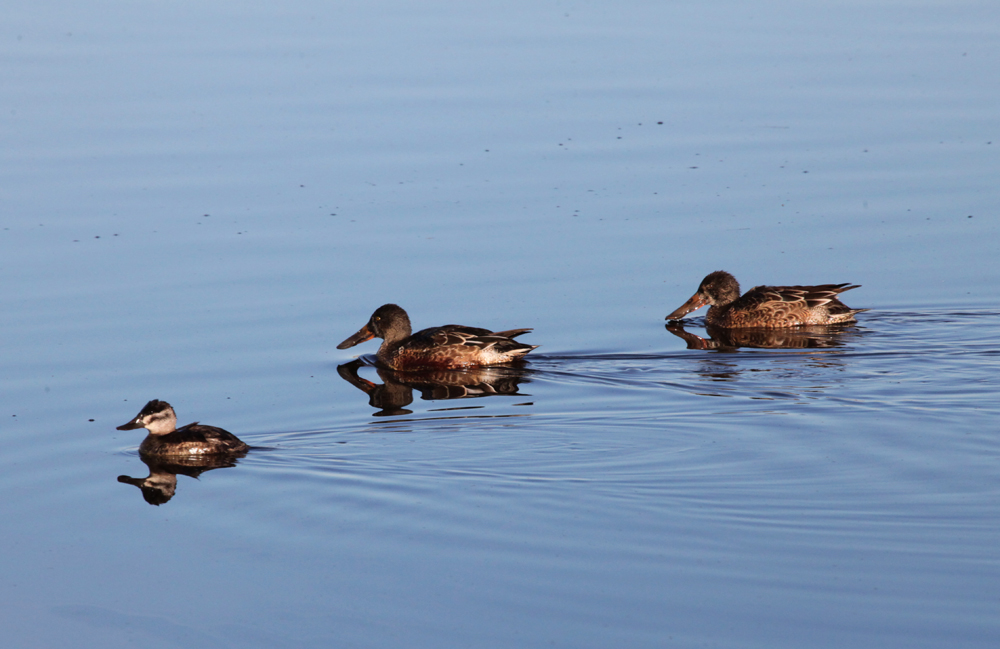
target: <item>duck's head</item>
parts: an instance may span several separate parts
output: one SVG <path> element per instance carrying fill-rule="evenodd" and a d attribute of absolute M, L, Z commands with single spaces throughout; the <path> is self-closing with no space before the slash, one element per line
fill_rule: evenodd
<path fill-rule="evenodd" d="M 377 309 L 373 314 L 366 325 L 353 335 L 338 345 L 337 349 L 346 349 L 376 337 L 381 338 L 389 342 L 400 340 L 409 336 L 412 331 L 411 325 L 407 314 L 402 308 L 394 304 L 385 304 Z"/>
<path fill-rule="evenodd" d="M 740 295 L 740 288 L 738 282 L 730 273 L 723 271 L 716 271 L 706 276 L 702 281 L 696 293 L 680 307 L 666 317 L 666 320 L 677 320 L 705 305 L 726 305 L 736 300 Z"/>
<path fill-rule="evenodd" d="M 134 419 L 125 424 L 118 426 L 116 430 L 128 430 L 144 428 L 154 435 L 164 435 L 176 430 L 176 415 L 171 405 L 167 402 L 153 399 L 147 403 Z"/>

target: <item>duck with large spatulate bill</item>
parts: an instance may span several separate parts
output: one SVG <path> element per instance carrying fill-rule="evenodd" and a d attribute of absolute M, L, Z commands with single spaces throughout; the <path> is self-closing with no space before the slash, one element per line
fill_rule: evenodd
<path fill-rule="evenodd" d="M 518 360 L 537 346 L 524 344 L 513 340 L 516 336 L 529 332 L 531 328 L 496 331 L 459 325 L 448 325 L 424 329 L 411 334 L 412 329 L 408 315 L 402 308 L 394 304 L 386 304 L 377 309 L 366 324 L 356 333 L 338 345 L 337 349 L 346 349 L 376 337 L 382 338 L 383 342 L 377 353 L 378 362 L 385 367 L 399 371 L 438 369 L 454 369 L 503 364 Z"/>
<path fill-rule="evenodd" d="M 848 283 L 811 286 L 758 286 L 751 289 L 741 297 L 739 284 L 732 275 L 724 271 L 716 271 L 705 277 L 695 294 L 683 305 L 665 318 L 669 320 L 677 320 L 707 304 L 711 305 L 705 317 L 706 324 L 724 328 L 782 328 L 809 325 L 822 325 L 845 324 L 856 322 L 855 314 L 868 309 L 850 309 L 838 299 L 840 293 L 859 287 Z"/>

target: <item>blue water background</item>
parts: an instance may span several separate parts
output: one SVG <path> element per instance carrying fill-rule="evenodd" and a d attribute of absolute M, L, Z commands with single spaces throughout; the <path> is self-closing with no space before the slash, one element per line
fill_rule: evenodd
<path fill-rule="evenodd" d="M 403 2 L 259 4 L 43 1 L 7 8 L 0 30 L 0 336 L 1 517 L 0 628 L 12 647 L 151 647 L 608 647 L 995 647 L 1000 640 L 998 422 L 1000 95 L 1000 8 L 985 2 L 791 3 Z M 417 327 L 455 322 L 496 328 L 535 327 L 525 340 L 539 346 L 516 395 L 454 401 L 414 399 L 407 415 L 377 418 L 365 395 L 338 375 L 337 366 L 376 348 L 335 349 L 379 304 L 404 305 Z M 750 285 L 854 282 L 847 304 L 871 309 L 829 349 L 695 351 L 664 329 L 663 317 L 689 297 L 704 274 L 722 267 Z M 155 508 L 116 476 L 146 474 L 135 450 L 142 434 L 115 431 L 152 397 L 173 402 L 181 419 L 223 426 L 259 448 L 234 467 L 178 479 L 176 496 Z"/>

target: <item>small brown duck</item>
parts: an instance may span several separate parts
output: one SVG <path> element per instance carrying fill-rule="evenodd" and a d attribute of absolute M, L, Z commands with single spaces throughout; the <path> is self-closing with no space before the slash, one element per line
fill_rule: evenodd
<path fill-rule="evenodd" d="M 366 324 L 356 333 L 338 345 L 337 349 L 346 349 L 376 337 L 382 338 L 383 342 L 376 355 L 380 365 L 399 371 L 438 369 L 455 369 L 503 364 L 518 360 L 537 346 L 516 342 L 513 338 L 532 330 L 528 328 L 498 331 L 459 325 L 449 325 L 424 329 L 411 335 L 412 327 L 407 313 L 396 304 L 386 304 L 377 309 Z"/>
<path fill-rule="evenodd" d="M 695 294 L 679 308 L 667 316 L 665 320 L 677 320 L 707 304 L 711 305 L 705 318 L 707 324 L 725 328 L 764 328 L 771 329 L 813 325 L 843 324 L 856 322 L 855 314 L 868 309 L 851 309 L 837 299 L 840 293 L 859 287 L 848 283 L 811 286 L 756 286 L 740 297 L 740 286 L 732 275 L 724 271 L 716 271 L 705 277 Z"/>
<path fill-rule="evenodd" d="M 156 456 L 180 456 L 241 453 L 249 450 L 249 446 L 227 431 L 217 427 L 204 425 L 195 422 L 178 429 L 176 428 L 177 418 L 172 406 L 165 401 L 151 400 L 143 408 L 134 419 L 125 424 L 118 426 L 116 430 L 128 430 L 145 428 L 150 432 L 139 447 L 139 455 Z"/>

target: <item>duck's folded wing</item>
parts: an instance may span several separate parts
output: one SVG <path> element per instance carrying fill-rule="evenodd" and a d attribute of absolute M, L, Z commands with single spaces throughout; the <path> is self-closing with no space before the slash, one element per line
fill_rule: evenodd
<path fill-rule="evenodd" d="M 844 284 L 807 286 L 760 286 L 752 288 L 738 300 L 735 306 L 742 309 L 759 309 L 776 308 L 796 303 L 800 303 L 807 308 L 813 308 L 825 306 L 837 300 L 839 293 L 858 287 L 845 282 Z"/>

